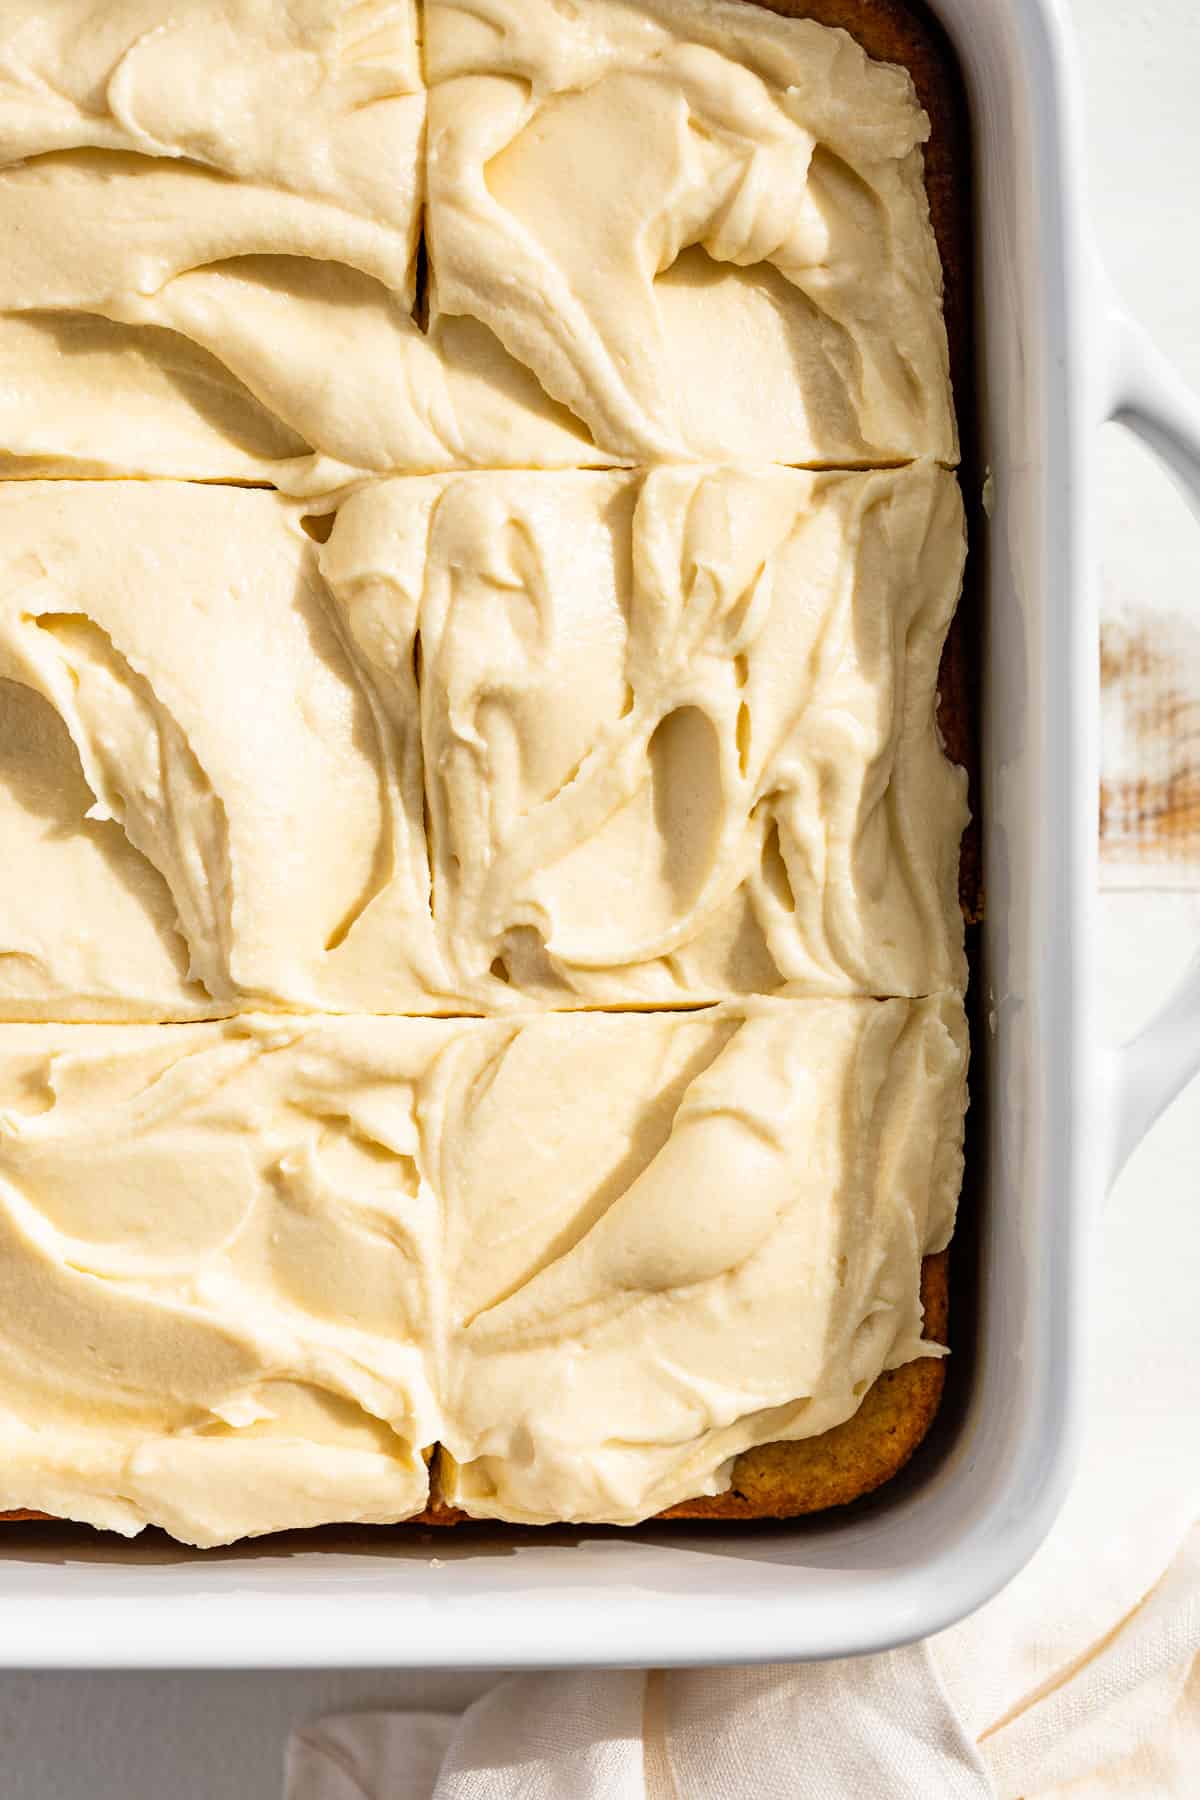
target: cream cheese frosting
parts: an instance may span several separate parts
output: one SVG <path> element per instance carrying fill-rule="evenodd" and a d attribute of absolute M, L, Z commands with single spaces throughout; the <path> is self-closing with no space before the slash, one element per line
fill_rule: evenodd
<path fill-rule="evenodd" d="M 947 995 L 920 1001 L 758 1002 L 691 1014 L 545 1016 L 528 1022 L 253 1018 L 171 1028 L 8 1024 L 0 1032 L 0 1503 L 38 1508 L 128 1533 L 153 1522 L 196 1544 L 332 1519 L 388 1521 L 419 1510 L 428 1490 L 423 1452 L 438 1439 L 451 1451 L 449 1497 L 479 1517 L 634 1521 L 680 1498 L 721 1489 L 739 1449 L 780 1437 L 812 1435 L 848 1416 L 879 1371 L 936 1349 L 921 1341 L 919 1259 L 949 1238 L 958 1186 L 965 1068 L 962 1003 Z"/>
<path fill-rule="evenodd" d="M 583 9 L 553 0 L 426 0 L 424 33 L 429 99 L 428 214 L 433 319 L 456 314 L 482 320 L 606 451 L 628 461 L 731 460 L 861 464 L 957 455 L 937 255 L 924 192 L 920 146 L 930 130 L 906 71 L 871 61 L 847 33 L 723 0 L 589 0 Z"/>
<path fill-rule="evenodd" d="M 0 1017 L 64 1019 L 183 1019 L 263 1006 L 291 1010 L 439 1011 L 424 847 L 416 693 L 411 664 L 393 674 L 383 701 L 363 680 L 298 509 L 267 493 L 176 483 L 0 482 L 0 842 L 21 876 L 0 897 Z"/>
<path fill-rule="evenodd" d="M 0 275 L 0 368 L 5 376 L 2 442 L 18 473 L 49 470 L 322 482 L 319 467 L 342 452 L 355 429 L 321 368 L 305 366 L 315 323 L 339 274 L 389 296 L 408 334 L 423 188 L 421 162 L 425 109 L 412 0 L 201 0 L 174 14 L 153 0 L 121 0 L 99 9 L 86 0 L 13 0 L 0 27 L 0 231 L 12 250 Z M 143 430 L 127 414 L 140 404 L 154 408 Z M 69 387 L 62 386 L 63 349 L 73 356 Z M 169 378 L 182 360 L 186 380 L 177 388 Z"/>
<path fill-rule="evenodd" d="M 943 754 L 935 723 L 936 680 L 945 633 L 959 593 L 964 549 L 961 502 L 953 475 L 929 463 L 869 474 L 817 474 L 779 469 L 658 468 L 647 473 L 496 474 L 378 484 L 346 502 L 320 562 L 377 685 L 410 665 L 411 641 L 399 618 L 418 626 L 423 749 L 435 921 L 448 982 L 476 1005 L 648 1005 L 710 1000 L 741 992 L 918 995 L 965 980 L 957 882 L 958 843 L 966 816 L 965 777 Z"/>
<path fill-rule="evenodd" d="M 920 1259 L 949 1241 L 960 1181 L 967 1036 L 960 999 L 947 994 L 920 1001 L 762 1001 L 692 1016 L 547 1018 L 521 1032 L 455 1122 L 444 1169 L 451 1351 L 443 1427 L 442 1488 L 472 1516 L 532 1522 L 556 1519 L 631 1524 L 678 1501 L 726 1489 L 736 1454 L 762 1442 L 817 1435 L 851 1416 L 879 1372 L 937 1350 L 921 1340 Z M 501 1147 L 520 1136 L 523 1166 L 510 1174 Z"/>

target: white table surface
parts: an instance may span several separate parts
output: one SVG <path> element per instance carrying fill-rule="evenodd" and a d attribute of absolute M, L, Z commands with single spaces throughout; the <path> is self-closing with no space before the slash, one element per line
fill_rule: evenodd
<path fill-rule="evenodd" d="M 384 1705 L 460 1706 L 487 1683 L 480 1675 L 262 1674 L 0 1676 L 0 1791 L 7 1800 L 267 1800 L 280 1793 L 283 1743 L 290 1727 L 324 1711 Z M 1087 97 L 1093 208 L 1101 241 L 1119 289 L 1194 385 L 1200 388 L 1200 249 L 1196 205 L 1200 182 L 1200 8 L 1184 0 L 1073 0 Z M 1200 1416 L 1200 1312 L 1193 1306 L 1145 1308 L 1164 1243 L 1194 1266 L 1200 1290 L 1200 1090 L 1177 1102 L 1130 1164 L 1112 1201 L 1114 1210 L 1136 1205 L 1146 1218 L 1140 1267 L 1124 1254 L 1121 1269 L 1102 1276 L 1094 1314 L 1107 1332 L 1153 1333 L 1165 1356 L 1188 1358 L 1197 1375 L 1195 1416 Z M 1145 455 L 1113 431 L 1103 453 L 1103 570 L 1111 601 L 1140 596 L 1168 606 L 1200 605 L 1200 533 L 1181 500 Z M 1200 893 L 1106 894 L 1103 921 L 1106 1025 L 1115 1036 L 1134 1029 L 1200 939 Z M 1110 1397 L 1114 1413 L 1146 1406 L 1144 1390 Z"/>

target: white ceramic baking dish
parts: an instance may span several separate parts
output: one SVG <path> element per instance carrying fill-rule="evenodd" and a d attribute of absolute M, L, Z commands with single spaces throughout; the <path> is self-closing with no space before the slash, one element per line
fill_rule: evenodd
<path fill-rule="evenodd" d="M 1200 1063 L 1200 961 L 1153 1026 L 1123 1052 L 1098 1052 L 1093 1025 L 1098 754 L 1098 632 L 1091 578 L 1087 508 L 1095 428 L 1106 415 L 1126 419 L 1200 492 L 1200 413 L 1109 299 L 1085 227 L 1076 103 L 1057 0 L 938 0 L 936 10 L 959 54 L 973 115 L 982 346 L 981 460 L 990 470 L 989 522 L 973 552 L 987 561 L 983 821 L 989 897 L 973 1080 L 979 1170 L 963 1233 L 979 1254 L 973 1348 L 959 1319 L 953 1386 L 934 1440 L 874 1502 L 790 1528 L 529 1534 L 525 1537 L 362 1535 L 330 1549 L 250 1546 L 202 1555 L 27 1524 L 0 1532 L 1 1662 L 11 1666 L 171 1666 L 687 1664 L 823 1657 L 881 1648 L 947 1626 L 1013 1576 L 1047 1531 L 1063 1496 L 1080 1424 L 1079 1352 L 1089 1234 L 1105 1187 L 1142 1132 Z"/>

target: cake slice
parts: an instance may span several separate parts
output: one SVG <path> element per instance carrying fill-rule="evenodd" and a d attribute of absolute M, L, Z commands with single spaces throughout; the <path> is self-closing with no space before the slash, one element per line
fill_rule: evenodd
<path fill-rule="evenodd" d="M 869 59 L 844 32 L 724 0 L 589 0 L 586 21 L 546 0 L 433 0 L 422 9 L 430 123 L 414 5 L 322 0 L 298 10 L 244 0 L 204 0 L 167 19 L 153 0 L 97 10 L 85 0 L 13 0 L 0 24 L 0 230 L 13 249 L 0 276 L 0 475 L 147 475 L 268 482 L 300 495 L 328 494 L 372 475 L 471 467 L 572 467 L 685 459 L 860 465 L 957 456 L 941 304 L 941 272 L 921 175 L 927 121 L 904 70 Z M 417 245 L 426 220 L 428 284 L 418 293 Z M 721 380 L 707 378 L 714 344 L 722 346 Z"/>
<path fill-rule="evenodd" d="M 964 548 L 961 503 L 953 474 L 926 462 L 890 472 L 823 474 L 768 468 L 660 468 L 644 473 L 496 473 L 379 484 L 349 499 L 320 558 L 381 692 L 392 668 L 406 673 L 416 624 L 434 923 L 448 983 L 476 1009 L 696 1004 L 748 992 L 915 995 L 965 984 L 956 866 L 965 813 L 965 777 L 944 757 L 934 718 L 942 642 L 959 593 Z"/>
<path fill-rule="evenodd" d="M 351 301 L 388 316 L 400 337 L 420 339 L 411 319 L 423 191 L 421 163 L 425 105 L 412 0 L 318 0 L 301 8 L 247 0 L 199 0 L 174 14 L 153 0 L 97 8 L 86 0 L 12 0 L 0 22 L 0 231 L 10 248 L 0 275 L 0 472 L 177 476 L 329 486 L 370 457 L 381 418 L 358 410 L 352 369 L 344 392 L 335 385 L 338 309 Z M 330 335 L 314 361 L 322 327 Z"/>
<path fill-rule="evenodd" d="M 922 1339 L 921 1261 L 949 1241 L 960 1183 L 967 1036 L 959 999 L 945 994 L 925 1000 L 757 1002 L 688 1016 L 545 1018 L 525 1026 L 470 1089 L 471 1109 L 449 1116 L 443 1166 L 449 1330 L 439 1491 L 469 1516 L 533 1523 L 559 1519 L 631 1524 L 678 1503 L 728 1494 L 739 1454 L 759 1445 L 818 1438 L 851 1418 L 881 1373 L 938 1352 Z M 517 1138 L 528 1148 L 512 1174 L 501 1147 Z M 464 1037 L 454 1054 L 478 1054 L 480 1038 Z M 759 1513 L 790 1510 L 778 1490 Z"/>
<path fill-rule="evenodd" d="M 0 1500 L 130 1534 L 151 1522 L 196 1545 L 328 1521 L 396 1521 L 422 1510 L 429 1489 L 423 1447 L 438 1435 L 428 1362 L 428 1271 L 439 1233 L 436 1205 L 418 1176 L 415 1095 L 455 1027 L 433 1021 L 282 1021 L 258 1019 L 175 1027 L 0 1026 Z"/>
<path fill-rule="evenodd" d="M 597 449 L 631 462 L 696 460 L 861 465 L 957 456 L 938 259 L 922 177 L 921 146 L 930 129 L 906 70 L 870 60 L 846 32 L 728 0 L 590 0 L 583 10 L 547 0 L 427 0 L 424 49 L 429 90 L 428 187 L 431 317 L 476 319 L 585 427 Z"/>
<path fill-rule="evenodd" d="M 418 714 L 411 660 L 392 674 L 381 698 L 364 678 L 298 509 L 272 494 L 176 482 L 0 482 L 0 857 L 20 875 L 0 892 L 0 1019 L 179 1019 L 264 1007 L 292 1011 L 455 1011 L 439 988 L 423 831 Z"/>

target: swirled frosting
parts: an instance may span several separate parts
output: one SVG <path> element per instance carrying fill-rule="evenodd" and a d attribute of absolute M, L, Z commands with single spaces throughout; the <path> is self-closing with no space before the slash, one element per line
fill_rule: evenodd
<path fill-rule="evenodd" d="M 922 1354 L 919 1258 L 948 1239 L 958 1189 L 965 1055 L 961 1002 L 948 996 L 922 1001 L 770 1002 L 685 1015 L 555 1015 L 528 1022 L 253 1018 L 178 1027 L 0 1026 L 0 1507 L 31 1506 L 128 1533 L 152 1522 L 197 1545 L 320 1521 L 402 1519 L 425 1503 L 427 1446 L 449 1447 L 451 1497 L 479 1517 L 634 1520 L 688 1495 L 720 1490 L 739 1448 L 780 1437 L 811 1435 L 848 1416 L 878 1372 Z"/>
<path fill-rule="evenodd" d="M 935 727 L 935 688 L 944 635 L 959 593 L 964 547 L 961 505 L 953 475 L 929 463 L 870 475 L 660 467 L 646 474 L 496 474 L 377 485 L 347 502 L 320 561 L 376 681 L 409 664 L 410 642 L 393 631 L 401 614 L 419 625 L 423 748 L 436 927 L 450 985 L 492 1011 L 532 998 L 544 1004 L 655 1005 L 765 991 L 917 995 L 964 981 L 956 860 L 966 812 L 964 774 L 945 759 Z"/>
<path fill-rule="evenodd" d="M 484 322 L 605 450 L 630 461 L 729 460 L 868 464 L 926 455 L 954 461 L 957 451 L 941 305 L 940 267 L 924 194 L 920 145 L 930 130 L 906 71 L 871 61 L 847 33 L 723 0 L 589 0 L 584 8 L 549 0 L 427 0 L 424 35 L 429 96 L 428 219 L 434 318 L 462 314 Z"/>
<path fill-rule="evenodd" d="M 31 1506 L 129 1534 L 150 1521 L 195 1544 L 333 1519 L 390 1521 L 421 1509 L 429 1486 L 420 1447 L 436 1438 L 439 1415 L 429 1386 L 427 1278 L 437 1234 L 436 1207 L 418 1175 L 415 1097 L 443 1042 L 433 1021 L 279 1023 L 247 1018 L 221 1026 L 0 1026 L 0 1505 Z"/>
<path fill-rule="evenodd" d="M 442 1435 L 444 1493 L 472 1515 L 535 1522 L 563 1519 L 632 1523 L 683 1499 L 725 1489 L 736 1453 L 762 1442 L 815 1435 L 848 1418 L 881 1370 L 936 1351 L 920 1340 L 919 1259 L 949 1241 L 960 1180 L 966 1030 L 958 997 L 922 1000 L 766 1002 L 671 1020 L 615 1016 L 544 1020 L 518 1034 L 454 1120 L 444 1168 L 451 1354 Z M 519 1170 L 504 1155 L 516 1137 L 524 1148 Z"/>
<path fill-rule="evenodd" d="M 297 510 L 270 494 L 178 483 L 0 482 L 0 841 L 22 875 L 0 897 L 0 1017 L 178 1019 L 262 1006 L 291 1010 L 437 1010 L 412 661 L 393 671 L 385 695 L 364 684 Z"/>

